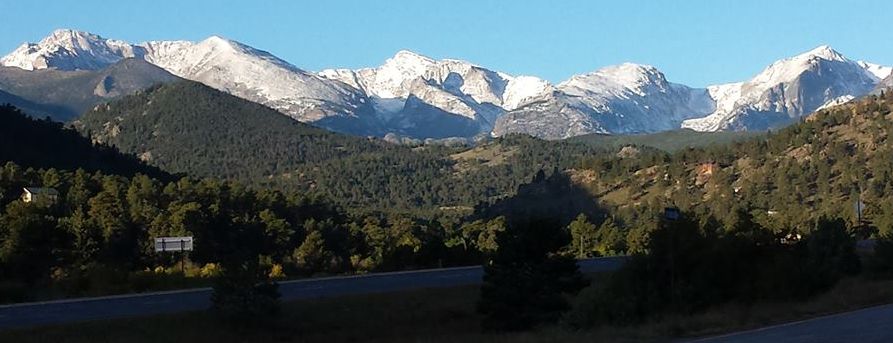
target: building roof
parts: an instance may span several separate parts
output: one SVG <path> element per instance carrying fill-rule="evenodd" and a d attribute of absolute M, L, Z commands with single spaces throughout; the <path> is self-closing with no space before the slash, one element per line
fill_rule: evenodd
<path fill-rule="evenodd" d="M 57 190 L 53 188 L 33 187 L 26 187 L 25 186 L 24 191 L 30 193 L 30 194 L 47 195 L 57 195 L 59 194 Z"/>

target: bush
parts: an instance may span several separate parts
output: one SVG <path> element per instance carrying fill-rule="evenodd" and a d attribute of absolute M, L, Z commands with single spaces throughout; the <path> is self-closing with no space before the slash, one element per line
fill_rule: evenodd
<path fill-rule="evenodd" d="M 211 278 L 220 276 L 222 274 L 222 270 L 219 264 L 211 263 L 207 263 L 201 268 L 199 272 L 199 276 L 206 278 Z"/>

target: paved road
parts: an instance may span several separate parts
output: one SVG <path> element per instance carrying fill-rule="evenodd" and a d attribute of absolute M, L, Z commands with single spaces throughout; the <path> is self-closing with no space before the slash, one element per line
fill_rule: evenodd
<path fill-rule="evenodd" d="M 187 290 L 91 298 L 86 298 L 0 306 L 0 329 L 31 327 L 43 325 L 180 312 L 205 309 L 210 306 L 211 288 L 200 288 Z M 481 266 L 373 274 L 288 281 L 280 283 L 279 289 L 283 300 L 294 300 L 389 292 L 415 289 L 451 287 L 480 284 L 483 273 Z M 583 260 L 578 262 L 583 273 L 592 273 L 615 270 L 625 261 L 624 256 Z"/>
<path fill-rule="evenodd" d="M 691 342 L 727 342 L 740 343 L 763 342 L 779 342 L 794 343 L 807 342 L 811 343 L 854 342 L 866 343 L 877 342 L 893 342 L 893 305 L 884 305 L 851 312 L 844 313 L 807 320 L 714 337 L 697 340 Z"/>

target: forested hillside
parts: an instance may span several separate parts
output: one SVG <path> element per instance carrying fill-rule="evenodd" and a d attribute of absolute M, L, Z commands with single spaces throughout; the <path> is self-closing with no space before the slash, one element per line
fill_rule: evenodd
<path fill-rule="evenodd" d="M 726 145 L 682 150 L 666 157 L 665 161 L 653 163 L 627 155 L 623 157 L 591 157 L 584 160 L 582 169 L 570 171 L 574 178 L 589 188 L 602 204 L 610 208 L 621 225 L 631 230 L 650 225 L 654 218 L 648 213 L 657 213 L 663 206 L 673 206 L 714 218 L 727 225 L 734 223 L 742 211 L 749 213 L 761 224 L 778 232 L 807 232 L 819 217 L 845 218 L 856 225 L 855 203 L 859 198 L 864 204 L 864 219 L 883 233 L 890 232 L 893 227 L 893 175 L 893 147 L 888 137 L 893 133 L 893 96 L 888 94 L 881 96 L 870 96 L 852 103 L 820 111 L 802 122 L 766 136 Z"/>
<path fill-rule="evenodd" d="M 239 180 L 246 183 L 295 191 L 321 193 L 348 207 L 372 210 L 409 211 L 467 210 L 482 202 L 510 196 L 520 184 L 528 182 L 538 170 L 566 169 L 578 162 L 581 156 L 600 149 L 580 144 L 548 142 L 521 136 L 506 137 L 472 150 L 439 146 L 410 147 L 377 140 L 341 135 L 300 123 L 275 111 L 192 82 L 180 82 L 153 88 L 86 113 L 75 125 L 83 133 L 166 170 L 201 177 L 214 177 Z"/>
<path fill-rule="evenodd" d="M 806 230 L 820 215 L 853 218 L 853 207 L 861 191 L 865 217 L 882 227 L 893 223 L 893 209 L 882 199 L 890 193 L 890 147 L 886 138 L 890 130 L 890 95 L 872 96 L 851 104 L 820 111 L 798 124 L 773 133 L 702 134 L 681 132 L 629 137 L 591 137 L 553 143 L 522 136 L 508 136 L 470 149 L 433 146 L 410 147 L 333 134 L 298 123 L 265 108 L 186 81 L 153 89 L 87 114 L 79 124 L 79 129 L 163 168 L 192 175 L 231 178 L 258 185 L 286 190 L 323 194 L 352 211 L 405 212 L 459 218 L 472 213 L 473 207 L 513 196 L 520 185 L 530 181 L 538 171 L 565 173 L 611 212 L 612 224 L 624 231 L 632 248 L 639 244 L 658 211 L 667 205 L 706 215 L 730 226 L 742 210 L 752 214 L 763 224 L 777 230 Z"/>
<path fill-rule="evenodd" d="M 115 146 L 122 151 L 139 156 L 143 160 L 167 170 L 198 176 L 211 176 L 243 180 L 278 176 L 292 171 L 304 164 L 394 148 L 380 141 L 336 134 L 301 123 L 264 106 L 223 93 L 198 83 L 183 81 L 167 85 L 158 86 L 89 111 L 74 123 L 75 127 L 95 140 Z"/>
<path fill-rule="evenodd" d="M 100 144 L 95 144 L 74 130 L 64 128 L 62 124 L 48 120 L 33 119 L 14 107 L 3 104 L 0 108 L 0 162 L 13 162 L 25 166 L 39 168 L 73 169 L 82 168 L 88 171 L 97 171 L 125 175 L 140 173 L 167 179 L 168 174 L 155 167 L 144 164 L 133 156 L 120 153 L 116 149 Z"/>

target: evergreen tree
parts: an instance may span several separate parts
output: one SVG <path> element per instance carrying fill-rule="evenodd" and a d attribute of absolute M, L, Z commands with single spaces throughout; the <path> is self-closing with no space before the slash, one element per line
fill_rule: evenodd
<path fill-rule="evenodd" d="M 596 241 L 597 230 L 595 225 L 589 222 L 588 218 L 584 214 L 580 213 L 574 221 L 570 223 L 568 227 L 571 234 L 571 253 L 578 259 L 588 258 L 593 256 L 593 254 L 597 249 L 597 239 Z"/>

